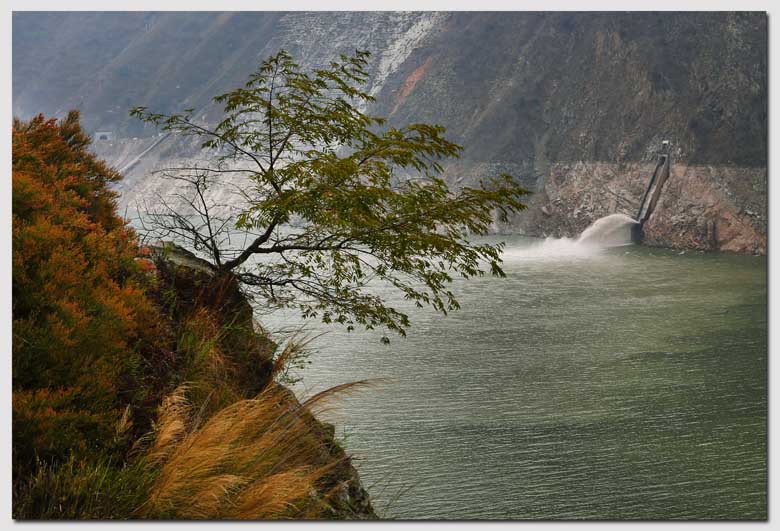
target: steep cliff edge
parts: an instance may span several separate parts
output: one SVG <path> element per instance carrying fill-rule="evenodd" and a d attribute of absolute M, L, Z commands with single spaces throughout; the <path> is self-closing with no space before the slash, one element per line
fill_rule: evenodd
<path fill-rule="evenodd" d="M 281 384 L 272 381 L 274 364 L 273 354 L 278 347 L 254 319 L 251 305 L 235 279 L 218 277 L 210 264 L 184 249 L 169 243 L 152 247 L 151 258 L 161 297 L 168 300 L 169 317 L 175 322 L 191 320 L 204 310 L 217 319 L 216 327 L 221 333 L 210 341 L 216 341 L 226 360 L 220 370 L 222 381 L 219 385 L 209 382 L 210 393 L 220 395 L 220 385 L 225 385 L 236 391 L 235 398 L 252 398 L 259 392 L 270 387 L 279 401 L 280 411 L 295 411 L 305 425 L 306 444 L 313 447 L 307 454 L 306 467 L 325 467 L 329 470 L 317 483 L 316 490 L 309 495 L 315 498 L 319 508 L 315 514 L 317 519 L 377 519 L 368 493 L 363 486 L 350 458 L 336 439 L 334 426 L 319 421 L 299 400 L 293 392 Z M 202 414 L 209 415 L 211 410 L 203 406 Z M 208 399 L 203 403 L 214 402 L 219 399 Z"/>

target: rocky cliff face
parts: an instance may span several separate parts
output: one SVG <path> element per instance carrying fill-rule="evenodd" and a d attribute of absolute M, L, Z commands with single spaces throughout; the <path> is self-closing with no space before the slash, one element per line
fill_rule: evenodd
<path fill-rule="evenodd" d="M 764 254 L 767 246 L 767 181 L 766 168 L 696 165 L 672 162 L 670 175 L 656 208 L 644 228 L 644 244 L 684 249 L 711 250 Z M 641 196 L 654 169 L 654 163 L 573 162 L 552 164 L 543 187 L 531 199 L 528 211 L 522 213 L 506 230 L 517 230 L 535 236 L 576 236 L 596 219 L 617 212 L 636 217 Z"/>
<path fill-rule="evenodd" d="M 638 201 L 646 171 L 663 139 L 673 145 L 673 175 L 647 228 L 648 243 L 667 246 L 762 252 L 766 245 L 767 88 L 767 17 L 760 13 L 152 13 L 55 14 L 18 13 L 14 15 L 14 112 L 22 116 L 81 107 L 88 128 L 115 132 L 116 140 L 96 143 L 96 149 L 128 174 L 122 191 L 124 203 L 135 201 L 150 185 L 149 171 L 187 153 L 186 148 L 127 118 L 127 109 L 142 104 L 166 112 L 193 106 L 209 121 L 219 116 L 208 97 L 241 84 L 260 59 L 284 47 L 310 67 L 357 48 L 373 50 L 370 92 L 378 98 L 370 111 L 389 116 L 391 126 L 419 120 L 446 125 L 452 139 L 466 146 L 461 160 L 446 167 L 447 179 L 462 186 L 499 171 L 509 171 L 539 196 L 514 226 L 529 234 L 566 235 L 617 207 L 608 189 L 620 190 L 624 201 Z M 547 200 L 561 200 L 554 209 Z"/>

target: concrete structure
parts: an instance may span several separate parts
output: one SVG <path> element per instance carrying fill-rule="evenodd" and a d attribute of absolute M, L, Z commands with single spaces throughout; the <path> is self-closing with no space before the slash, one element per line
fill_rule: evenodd
<path fill-rule="evenodd" d="M 658 160 L 651 178 L 647 187 L 640 201 L 640 206 L 636 216 L 637 224 L 632 227 L 632 240 L 636 243 L 641 243 L 644 238 L 644 225 L 651 215 L 657 204 L 664 185 L 669 177 L 671 160 L 669 151 L 669 141 L 663 141 L 661 151 L 658 156 Z"/>

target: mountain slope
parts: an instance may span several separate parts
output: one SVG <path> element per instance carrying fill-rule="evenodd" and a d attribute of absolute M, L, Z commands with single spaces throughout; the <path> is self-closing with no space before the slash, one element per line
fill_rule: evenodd
<path fill-rule="evenodd" d="M 447 127 L 451 137 L 466 147 L 462 160 L 446 167 L 453 183 L 464 184 L 497 171 L 509 171 L 538 194 L 533 201 L 535 208 L 514 225 L 525 232 L 561 234 L 592 220 L 587 213 L 579 224 L 568 223 L 578 204 L 557 204 L 544 229 L 532 221 L 550 198 L 545 191 L 555 164 L 610 163 L 618 181 L 625 180 L 621 165 L 649 162 L 664 140 L 671 140 L 674 160 L 696 166 L 743 167 L 754 187 L 733 186 L 724 192 L 719 171 L 708 173 L 718 205 L 707 211 L 717 217 L 727 206 L 731 215 L 760 200 L 765 190 L 767 154 L 767 19 L 764 13 L 282 13 L 192 13 L 14 13 L 14 112 L 22 116 L 81 107 L 87 129 L 113 131 L 116 140 L 96 145 L 101 155 L 123 168 L 128 175 L 123 192 L 125 202 L 134 199 L 134 185 L 143 185 L 149 171 L 185 151 L 167 138 L 144 155 L 141 165 L 126 166 L 155 141 L 155 132 L 129 120 L 127 110 L 135 104 L 166 112 L 192 107 L 212 121 L 219 115 L 208 98 L 242 83 L 260 59 L 284 47 L 306 66 L 316 66 L 357 48 L 373 51 L 370 92 L 378 98 L 371 111 L 389 116 L 393 126 L 411 121 L 437 122 Z M 766 208 L 749 220 L 760 240 L 752 251 L 765 247 Z M 739 195 L 728 206 L 724 201 L 732 191 Z M 726 245 L 716 239 L 708 248 Z"/>

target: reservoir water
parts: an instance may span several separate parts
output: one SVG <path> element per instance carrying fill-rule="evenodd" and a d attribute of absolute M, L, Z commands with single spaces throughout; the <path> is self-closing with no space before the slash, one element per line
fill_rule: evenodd
<path fill-rule="evenodd" d="M 315 350 L 296 392 L 306 395 L 343 382 L 367 378 L 379 379 L 373 387 L 344 395 L 324 417 L 335 423 L 376 505 L 384 517 L 406 519 L 754 519 L 767 517 L 767 283 L 765 257 L 686 253 L 628 245 L 601 250 L 585 249 L 566 239 L 548 242 L 505 236 L 505 279 L 482 277 L 455 284 L 463 309 L 444 317 L 427 310 L 413 310 L 389 290 L 386 295 L 411 312 L 412 327 L 407 338 L 393 337 L 391 345 L 381 345 L 379 332 L 351 332 L 316 324 L 311 330 L 330 330 L 313 343 Z M 272 329 L 291 324 L 292 319 L 277 315 L 262 318 Z"/>

